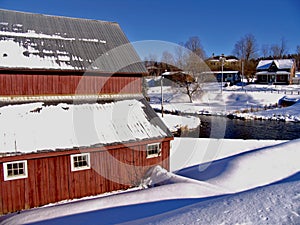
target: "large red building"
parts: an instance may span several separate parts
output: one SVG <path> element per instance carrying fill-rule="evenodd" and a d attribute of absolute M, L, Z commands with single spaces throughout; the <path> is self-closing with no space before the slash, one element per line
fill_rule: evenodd
<path fill-rule="evenodd" d="M 14 11 L 0 10 L 0 184 L 0 214 L 14 212 L 68 199 L 79 198 L 134 186 L 138 184 L 148 169 L 155 165 L 160 165 L 169 170 L 169 160 L 170 142 L 173 138 L 171 133 L 144 98 L 142 92 L 142 78 L 147 72 L 142 62 L 117 23 L 19 12 Z"/>

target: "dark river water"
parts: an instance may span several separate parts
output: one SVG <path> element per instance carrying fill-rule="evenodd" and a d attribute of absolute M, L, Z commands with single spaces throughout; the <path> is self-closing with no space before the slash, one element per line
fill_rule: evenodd
<path fill-rule="evenodd" d="M 300 123 L 285 122 L 279 121 L 271 121 L 249 120 L 230 119 L 225 117 L 213 116 L 199 116 L 201 120 L 201 125 L 200 129 L 196 129 L 195 131 L 180 135 L 185 136 L 205 138 L 214 138 L 237 139 L 253 139 L 276 140 L 290 140 L 300 138 Z"/>

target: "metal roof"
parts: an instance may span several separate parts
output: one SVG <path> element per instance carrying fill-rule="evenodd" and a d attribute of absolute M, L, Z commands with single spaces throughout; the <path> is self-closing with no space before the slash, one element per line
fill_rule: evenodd
<path fill-rule="evenodd" d="M 147 73 L 147 71 L 133 47 L 118 24 L 113 22 L 56 16 L 20 12 L 0 9 L 0 68 L 60 69 L 61 70 L 89 70 L 113 73 L 117 72 L 126 73 Z"/>
<path fill-rule="evenodd" d="M 273 63 L 275 64 L 278 69 L 291 69 L 293 67 L 294 61 L 293 59 L 275 59 L 273 60 L 260 60 L 258 64 L 256 69 L 259 70 L 268 70 Z"/>
<path fill-rule="evenodd" d="M 27 153 L 51 150 L 68 150 L 76 148 L 93 147 L 135 142 L 161 139 L 166 138 L 173 138 L 172 134 L 145 99 L 129 99 L 125 100 L 98 103 L 72 104 L 62 103 L 51 105 L 40 102 L 0 107 L 0 123 L 1 121 L 0 133 L 1 137 L 0 142 L 0 155 L 6 153 Z"/>

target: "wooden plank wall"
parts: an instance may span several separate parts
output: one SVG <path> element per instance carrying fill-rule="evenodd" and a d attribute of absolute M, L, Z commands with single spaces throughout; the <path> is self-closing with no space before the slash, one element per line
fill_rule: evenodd
<path fill-rule="evenodd" d="M 56 75 L 39 75 L 17 74 L 0 74 L 0 95 L 6 96 L 16 95 L 14 96 L 27 95 L 62 95 L 85 94 L 111 94 L 124 93 L 128 94 L 137 93 L 141 93 L 142 89 L 141 81 L 141 77 L 131 77 L 113 76 L 109 77 L 95 76 L 76 76 L 66 75 L 62 76 Z"/>
<path fill-rule="evenodd" d="M 0 214 L 5 214 L 11 212 L 15 212 L 23 209 L 27 209 L 67 199 L 72 199 L 95 195 L 106 192 L 128 188 L 139 184 L 145 173 L 149 168 L 158 164 L 163 166 L 164 168 L 169 169 L 169 151 L 170 141 L 163 141 L 162 156 L 148 159 L 146 157 L 146 145 L 138 145 L 129 148 L 125 146 L 121 148 L 111 150 L 90 152 L 90 157 L 92 169 L 72 172 L 70 162 L 70 155 L 54 156 L 27 160 L 28 168 L 28 178 L 8 181 L 4 181 L 3 168 L 3 163 L 0 163 Z"/>

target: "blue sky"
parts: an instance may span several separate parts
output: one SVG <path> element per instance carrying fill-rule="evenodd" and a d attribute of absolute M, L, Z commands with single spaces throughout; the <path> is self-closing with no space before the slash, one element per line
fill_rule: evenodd
<path fill-rule="evenodd" d="M 107 1 L 98 0 L 0 0 L 0 8 L 37 13 L 102 20 L 118 22 L 126 34 L 130 41 L 157 40 L 165 41 L 174 43 L 185 42 L 190 36 L 199 36 L 207 56 L 209 56 L 213 53 L 218 54 L 231 54 L 235 43 L 246 34 L 251 33 L 255 36 L 259 46 L 266 45 L 279 44 L 283 37 L 286 41 L 289 53 L 296 53 L 296 45 L 300 45 L 300 0 L 229 0 L 225 1 L 217 0 L 150 0 L 105 0 Z"/>

